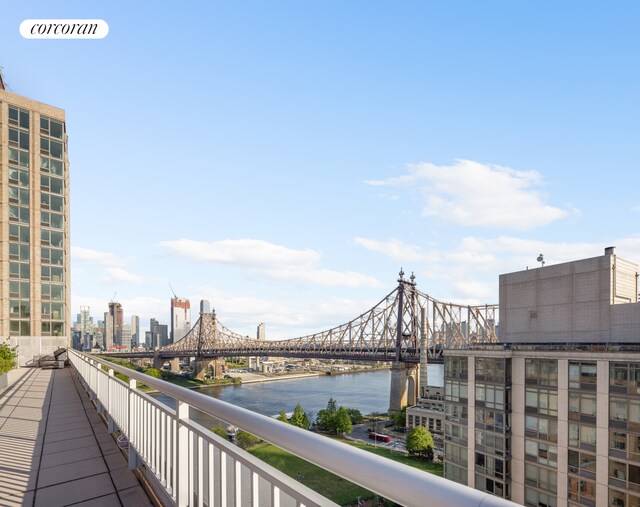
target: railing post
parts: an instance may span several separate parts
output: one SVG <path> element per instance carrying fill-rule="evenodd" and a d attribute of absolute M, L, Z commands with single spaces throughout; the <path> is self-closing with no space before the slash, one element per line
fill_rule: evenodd
<path fill-rule="evenodd" d="M 97 373 L 95 369 L 94 360 L 90 358 L 89 363 L 90 367 L 89 376 L 89 380 L 90 400 L 94 401 L 97 397 L 96 380 Z"/>
<path fill-rule="evenodd" d="M 135 432 L 134 428 L 137 428 L 137 423 L 135 410 L 135 406 L 137 385 L 137 381 L 133 378 L 129 378 L 128 405 L 128 433 L 127 437 L 129 442 L 128 449 L 128 467 L 132 470 L 138 467 L 138 455 L 131 442 L 135 437 Z"/>
<path fill-rule="evenodd" d="M 189 404 L 177 400 L 176 415 L 176 431 L 177 435 L 176 444 L 176 501 L 177 507 L 186 507 L 189 503 L 189 435 L 188 428 L 183 425 L 182 421 L 189 418 Z"/>
<path fill-rule="evenodd" d="M 107 401 L 108 423 L 108 432 L 113 434 L 116 430 L 116 426 L 112 416 L 114 402 L 113 397 L 114 370 L 110 368 L 108 371 L 109 378 L 107 388 Z"/>

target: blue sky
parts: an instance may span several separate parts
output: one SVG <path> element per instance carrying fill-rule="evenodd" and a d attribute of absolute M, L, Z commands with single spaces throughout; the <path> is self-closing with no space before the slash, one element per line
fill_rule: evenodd
<path fill-rule="evenodd" d="M 0 21 L 0 62 L 9 90 L 66 110 L 71 182 L 72 316 L 87 304 L 98 319 L 115 293 L 127 316 L 138 314 L 145 329 L 150 316 L 168 324 L 171 288 L 197 306 L 202 297 L 210 300 L 224 326 L 254 336 L 257 324 L 265 322 L 269 338 L 295 337 L 341 324 L 367 310 L 395 287 L 398 271 L 415 272 L 419 288 L 437 299 L 461 303 L 495 303 L 498 299 L 498 274 L 536 266 L 541 251 L 548 264 L 601 255 L 605 246 L 616 245 L 619 256 L 640 263 L 640 120 L 639 78 L 640 6 L 637 2 L 389 1 L 258 2 L 155 2 L 152 8 L 139 2 L 26 2 L 5 4 Z M 28 18 L 100 18 L 109 23 L 110 34 L 103 40 L 24 40 L 18 32 L 20 22 Z"/>

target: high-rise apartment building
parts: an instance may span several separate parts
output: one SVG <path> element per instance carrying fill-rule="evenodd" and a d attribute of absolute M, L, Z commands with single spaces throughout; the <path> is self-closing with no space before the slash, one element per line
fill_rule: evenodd
<path fill-rule="evenodd" d="M 66 124 L 64 110 L 6 91 L 0 78 L 0 336 L 9 337 L 11 344 L 18 345 L 19 359 L 21 365 L 36 355 L 50 353 L 60 347 L 70 346 L 71 319 L 70 314 L 69 267 L 69 185 Z"/>
<path fill-rule="evenodd" d="M 527 506 L 617 506 L 640 507 L 640 305 L 638 301 L 638 266 L 617 257 L 613 248 L 607 248 L 603 256 L 513 273 L 500 276 L 501 344 L 476 346 L 465 350 L 448 351 L 445 358 L 445 477 Z"/>
<path fill-rule="evenodd" d="M 189 299 L 179 298 L 177 296 L 171 299 L 171 328 L 170 343 L 175 343 L 185 336 L 191 328 L 191 318 L 190 303 Z"/>

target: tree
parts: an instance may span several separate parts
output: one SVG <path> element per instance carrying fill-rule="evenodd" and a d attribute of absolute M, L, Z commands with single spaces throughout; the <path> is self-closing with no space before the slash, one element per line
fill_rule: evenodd
<path fill-rule="evenodd" d="M 310 425 L 309 419 L 307 415 L 304 411 L 300 403 L 297 403 L 291 418 L 289 419 L 289 423 L 293 425 L 304 429 L 308 429 Z"/>
<path fill-rule="evenodd" d="M 394 425 L 394 428 L 397 430 L 401 428 L 406 426 L 406 407 L 404 407 L 399 411 L 397 411 L 393 413 L 392 417 Z"/>
<path fill-rule="evenodd" d="M 259 438 L 243 430 L 238 430 L 235 437 L 235 441 L 238 446 L 243 449 L 247 449 L 255 445 L 260 442 Z"/>
<path fill-rule="evenodd" d="M 430 432 L 423 426 L 417 426 L 408 433 L 406 441 L 406 448 L 410 455 L 415 455 L 427 458 L 428 459 L 433 459 L 433 453 L 434 441 Z"/>
<path fill-rule="evenodd" d="M 12 347 L 7 343 L 0 343 L 0 374 L 6 373 L 16 367 L 17 347 Z"/>
<path fill-rule="evenodd" d="M 286 414 L 285 409 L 282 409 L 279 414 L 277 418 L 279 421 L 287 423 L 289 422 Z"/>
<path fill-rule="evenodd" d="M 316 422 L 319 428 L 328 431 L 334 431 L 334 423 L 335 415 L 337 411 L 337 406 L 336 401 L 332 398 L 330 398 L 326 409 L 319 410 L 316 418 Z"/>
<path fill-rule="evenodd" d="M 162 373 L 159 369 L 150 367 L 144 370 L 144 374 L 148 375 L 155 378 L 161 379 L 162 377 Z"/>
<path fill-rule="evenodd" d="M 364 418 L 360 411 L 357 409 L 348 408 L 347 411 L 353 425 L 360 424 L 363 420 Z"/>
<path fill-rule="evenodd" d="M 337 411 L 334 417 L 334 424 L 333 431 L 338 434 L 346 434 L 351 433 L 352 429 L 352 425 L 350 416 L 347 409 L 341 406 Z"/>

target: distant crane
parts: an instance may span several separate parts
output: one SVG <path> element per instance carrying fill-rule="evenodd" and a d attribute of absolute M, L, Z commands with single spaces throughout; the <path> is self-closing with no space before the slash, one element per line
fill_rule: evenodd
<path fill-rule="evenodd" d="M 173 294 L 175 299 L 179 298 L 178 297 L 171 285 L 171 283 L 169 283 L 170 288 Z"/>

